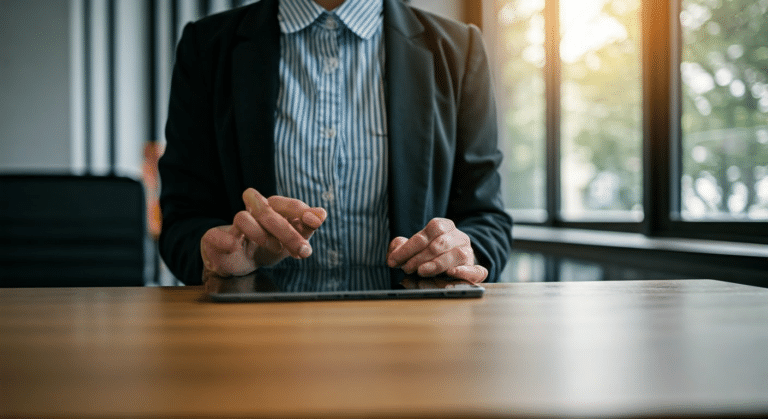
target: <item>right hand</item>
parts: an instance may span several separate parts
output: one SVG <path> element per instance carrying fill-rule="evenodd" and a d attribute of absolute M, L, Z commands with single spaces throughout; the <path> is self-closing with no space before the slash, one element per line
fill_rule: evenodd
<path fill-rule="evenodd" d="M 205 270 L 220 276 L 234 276 L 245 275 L 252 272 L 261 266 L 270 266 L 289 256 L 299 259 L 308 258 L 313 252 L 308 240 L 327 218 L 327 212 L 322 208 L 309 206 L 300 200 L 279 196 L 273 196 L 267 199 L 254 189 L 249 188 L 242 195 L 247 210 L 238 212 L 234 217 L 233 224 L 220 226 L 209 229 L 201 238 L 201 253 Z"/>

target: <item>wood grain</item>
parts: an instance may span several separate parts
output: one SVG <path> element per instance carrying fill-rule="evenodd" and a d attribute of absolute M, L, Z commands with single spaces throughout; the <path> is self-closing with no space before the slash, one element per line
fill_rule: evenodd
<path fill-rule="evenodd" d="M 216 304 L 206 301 L 201 287 L 166 288 L 0 289 L 0 416 L 11 417 L 147 417 L 306 417 L 310 416 L 373 417 L 687 416 L 768 415 L 768 290 L 714 281 L 669 281 L 511 284 L 490 285 L 483 299 Z"/>

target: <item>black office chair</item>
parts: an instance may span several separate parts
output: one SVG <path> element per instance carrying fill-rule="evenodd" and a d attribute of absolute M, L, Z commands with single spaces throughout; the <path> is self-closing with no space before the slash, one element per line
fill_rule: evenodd
<path fill-rule="evenodd" d="M 112 176 L 32 175 L 0 175 L 0 287 L 110 286 L 144 286 L 145 230 L 145 206 L 143 185 L 136 180 Z"/>

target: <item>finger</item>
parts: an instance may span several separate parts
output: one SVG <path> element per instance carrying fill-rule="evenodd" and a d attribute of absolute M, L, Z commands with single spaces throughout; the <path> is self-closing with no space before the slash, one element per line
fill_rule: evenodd
<path fill-rule="evenodd" d="M 391 240 L 391 241 L 388 247 L 387 254 L 387 258 L 389 258 L 389 255 L 408 240 L 407 238 L 400 236 L 399 236 Z"/>
<path fill-rule="evenodd" d="M 267 199 L 269 206 L 282 216 L 290 220 L 299 219 L 311 228 L 316 229 L 324 222 L 327 216 L 325 209 L 318 207 L 311 208 L 305 203 L 297 199 L 280 196 L 272 196 Z"/>
<path fill-rule="evenodd" d="M 443 235 L 449 233 L 455 229 L 454 223 L 450 220 L 443 218 L 433 218 L 424 229 L 417 233 L 397 249 L 391 253 L 388 259 L 389 266 L 393 267 L 401 265 L 425 249 L 433 239 Z"/>
<path fill-rule="evenodd" d="M 286 218 L 278 213 L 270 207 L 268 200 L 253 188 L 249 188 L 243 194 L 243 200 L 256 221 L 261 227 L 276 238 L 288 251 L 295 258 L 306 258 L 310 256 L 312 251 L 308 241 L 296 230 Z"/>
<path fill-rule="evenodd" d="M 390 267 L 397 267 L 408 261 L 417 254 L 427 248 L 429 241 L 425 234 L 420 231 L 400 245 L 388 255 L 387 262 Z M 413 273 L 411 272 L 405 271 L 408 273 Z"/>
<path fill-rule="evenodd" d="M 243 240 L 242 235 L 237 229 L 231 226 L 223 226 L 209 229 L 202 237 L 200 243 L 201 256 L 203 261 L 204 269 L 217 272 L 221 272 L 221 261 L 228 256 L 236 252 L 242 245 Z"/>
<path fill-rule="evenodd" d="M 236 228 L 240 230 L 247 239 L 257 244 L 259 247 L 264 248 L 274 253 L 279 253 L 283 250 L 283 246 L 281 244 L 275 237 L 268 233 L 259 225 L 251 214 L 247 211 L 240 211 L 235 215 L 233 223 Z"/>
<path fill-rule="evenodd" d="M 307 204 L 300 200 L 277 195 L 275 195 L 268 198 L 267 199 L 268 204 L 277 212 L 287 218 L 291 219 L 300 217 L 304 212 L 310 208 Z"/>
<path fill-rule="evenodd" d="M 242 234 L 231 226 L 227 226 L 226 228 L 210 228 L 202 237 L 201 242 L 206 248 L 206 250 L 221 253 L 230 253 L 236 250 L 242 245 Z"/>
<path fill-rule="evenodd" d="M 308 226 L 302 221 L 298 219 L 290 220 L 290 223 L 297 232 L 303 237 L 308 240 L 312 236 L 316 229 Z"/>
<path fill-rule="evenodd" d="M 415 266 L 416 267 L 403 267 L 403 269 L 415 269 L 420 276 L 434 276 L 442 273 L 449 269 L 454 267 L 468 264 L 466 255 L 459 249 L 454 249 L 431 260 Z"/>
<path fill-rule="evenodd" d="M 430 220 L 423 230 L 429 239 L 432 240 L 437 237 L 449 233 L 455 229 L 455 225 L 450 219 L 442 218 L 434 218 Z"/>
<path fill-rule="evenodd" d="M 474 257 L 470 247 L 455 247 L 431 259 L 417 264 L 412 264 L 413 261 L 421 256 L 421 254 L 414 258 L 405 265 L 403 269 L 415 269 L 420 276 L 432 276 L 440 274 L 456 266 L 468 265 L 473 263 Z"/>
<path fill-rule="evenodd" d="M 488 270 L 484 267 L 480 265 L 464 265 L 452 268 L 446 271 L 448 275 L 456 278 L 465 280 L 472 283 L 479 283 L 483 281 L 487 278 L 488 274 Z"/>
<path fill-rule="evenodd" d="M 319 228 L 326 219 L 327 217 L 327 213 L 325 209 L 318 207 L 314 208 L 310 208 L 302 214 L 301 219 L 304 224 L 312 229 L 313 231 Z"/>
<path fill-rule="evenodd" d="M 452 251 L 457 248 L 468 245 L 469 241 L 462 235 L 457 235 L 458 230 L 453 230 L 452 232 L 439 236 L 430 242 L 428 246 L 423 250 L 404 263 L 401 267 L 407 272 L 415 272 L 422 265 L 432 260 L 445 253 Z"/>

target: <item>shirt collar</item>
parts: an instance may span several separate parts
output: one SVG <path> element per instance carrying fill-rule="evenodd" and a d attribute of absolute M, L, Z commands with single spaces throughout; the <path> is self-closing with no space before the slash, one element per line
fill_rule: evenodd
<path fill-rule="evenodd" d="M 342 5 L 330 12 L 327 11 L 312 0 L 279 0 L 278 15 L 281 31 L 287 34 L 297 32 L 309 26 L 319 18 L 325 14 L 333 15 L 355 34 L 364 39 L 370 39 L 378 30 L 382 22 L 383 4 L 382 0 L 346 0 Z"/>

